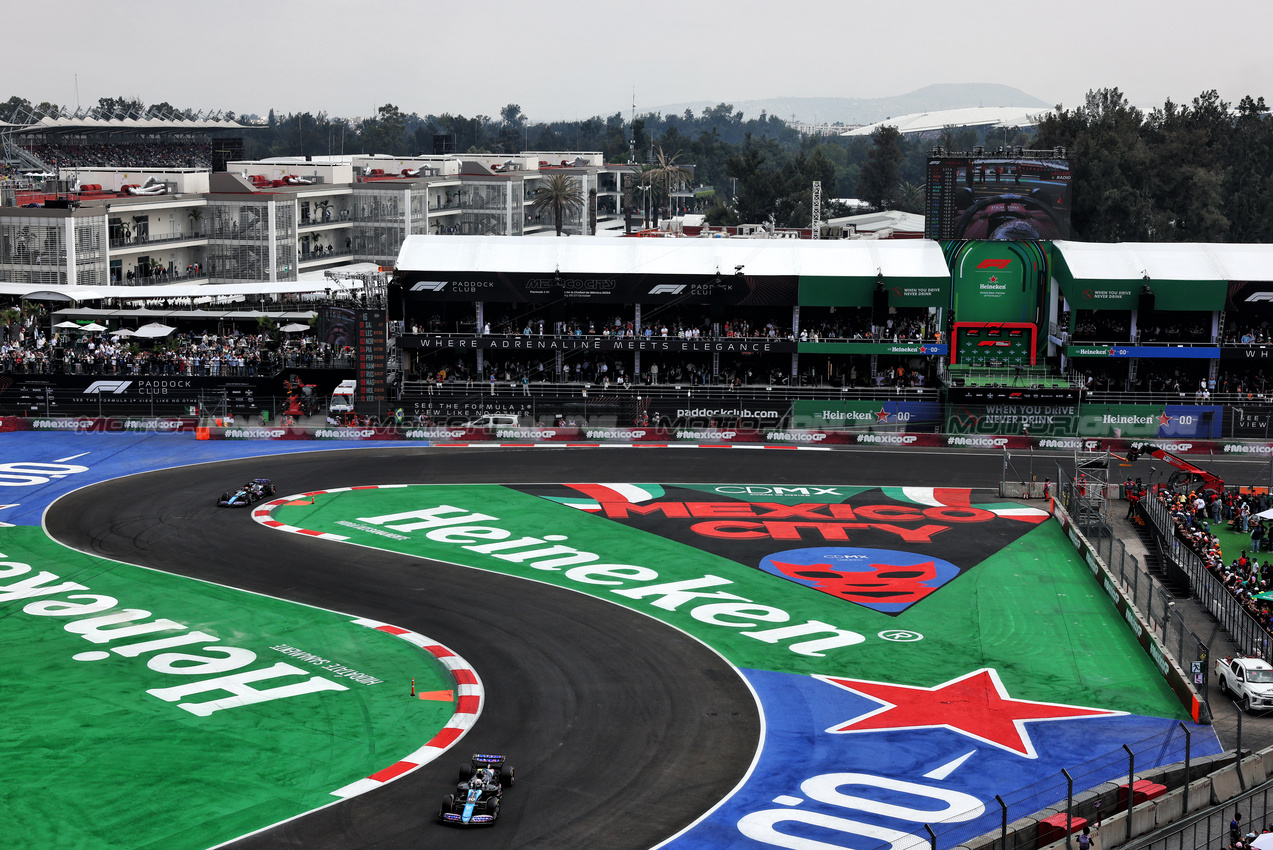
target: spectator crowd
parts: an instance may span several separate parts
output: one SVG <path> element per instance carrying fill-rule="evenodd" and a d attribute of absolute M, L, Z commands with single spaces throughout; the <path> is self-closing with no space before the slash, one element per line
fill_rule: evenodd
<path fill-rule="evenodd" d="M 1158 494 L 1159 500 L 1167 509 L 1172 519 L 1177 539 L 1198 556 L 1208 571 L 1218 578 L 1252 617 L 1267 631 L 1273 632 L 1273 602 L 1254 597 L 1273 590 L 1273 562 L 1267 557 L 1262 561 L 1258 556 L 1262 553 L 1267 555 L 1273 547 L 1273 524 L 1257 515 L 1270 507 L 1269 495 L 1265 493 L 1243 494 L 1231 491 L 1220 494 L 1211 492 L 1173 493 L 1163 488 Z M 1219 539 L 1214 532 L 1215 528 L 1226 528 L 1234 533 L 1249 534 L 1250 550 L 1242 549 L 1237 557 L 1225 558 Z"/>
<path fill-rule="evenodd" d="M 52 167 L 64 170 L 77 167 L 151 167 L 210 169 L 212 164 L 212 145 L 208 143 L 136 142 L 128 143 L 60 144 L 48 143 L 31 145 L 28 149 L 43 162 Z"/>
<path fill-rule="evenodd" d="M 346 367 L 352 365 L 353 353 L 349 346 L 335 347 L 315 339 L 313 335 L 293 336 L 268 333 L 245 333 L 235 330 L 220 333 L 196 332 L 175 332 L 165 337 L 147 340 L 78 331 L 49 335 L 31 316 L 21 322 L 0 327 L 0 373 L 215 376 L 241 376 L 269 375 L 285 368 L 322 367 Z"/>

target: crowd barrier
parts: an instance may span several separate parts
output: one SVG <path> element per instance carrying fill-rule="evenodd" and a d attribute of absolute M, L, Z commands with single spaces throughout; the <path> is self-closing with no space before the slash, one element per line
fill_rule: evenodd
<path fill-rule="evenodd" d="M 194 432 L 199 439 L 384 440 L 448 442 L 498 441 L 502 442 L 621 443 L 762 443 L 782 445 L 885 446 L 992 449 L 1008 452 L 1055 451 L 1109 452 L 1123 456 L 1131 446 L 1149 444 L 1177 454 L 1273 456 L 1273 442 L 1194 441 L 1184 442 L 1134 440 L 1125 438 L 1100 439 L 948 434 L 861 430 L 635 426 L 616 428 L 539 425 L 507 428 L 481 428 L 441 425 L 369 425 L 353 427 L 273 424 L 229 426 L 217 419 L 176 416 L 136 416 L 32 417 L 0 416 L 0 431 L 93 431 L 100 432 L 161 431 Z M 1029 498 L 1042 496 L 1041 483 L 1031 488 Z M 1021 498 L 1025 493 L 1003 494 Z"/>
<path fill-rule="evenodd" d="M 17 431 L 90 432 L 196 432 L 199 422 L 196 417 L 99 417 L 53 418 L 0 417 L 0 433 Z"/>

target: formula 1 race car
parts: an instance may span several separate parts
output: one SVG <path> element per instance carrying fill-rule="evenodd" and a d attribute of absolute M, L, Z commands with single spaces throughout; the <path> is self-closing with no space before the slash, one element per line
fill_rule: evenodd
<path fill-rule="evenodd" d="M 276 488 L 270 479 L 258 478 L 250 481 L 238 489 L 222 493 L 217 502 L 218 507 L 245 507 L 276 494 Z"/>
<path fill-rule="evenodd" d="M 460 826 L 490 826 L 498 819 L 504 785 L 513 786 L 515 772 L 513 768 L 506 765 L 506 755 L 474 754 L 469 764 L 460 766 L 457 792 L 443 798 L 438 818 L 442 823 Z"/>

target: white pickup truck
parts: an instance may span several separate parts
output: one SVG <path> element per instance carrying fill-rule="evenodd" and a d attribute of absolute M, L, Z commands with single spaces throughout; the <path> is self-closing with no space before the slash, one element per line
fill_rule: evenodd
<path fill-rule="evenodd" d="M 1234 657 L 1217 659 L 1215 671 L 1219 688 L 1222 694 L 1233 697 L 1246 712 L 1268 710 L 1273 709 L 1273 666 L 1259 658 Z"/>

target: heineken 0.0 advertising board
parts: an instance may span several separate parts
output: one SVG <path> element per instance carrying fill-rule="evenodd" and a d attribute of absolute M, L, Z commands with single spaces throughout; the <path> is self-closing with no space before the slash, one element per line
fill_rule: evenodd
<path fill-rule="evenodd" d="M 1139 438 L 1161 438 L 1174 437 L 1194 439 L 1221 439 L 1223 424 L 1223 407 L 1216 405 L 1099 405 L 1087 404 L 1082 407 L 1078 432 L 1080 436 Z"/>
<path fill-rule="evenodd" d="M 795 402 L 793 406 L 792 427 L 799 429 L 824 430 L 850 429 L 859 430 L 921 431 L 935 430 L 941 420 L 941 405 L 936 402 L 858 401 L 829 401 L 812 400 Z"/>

